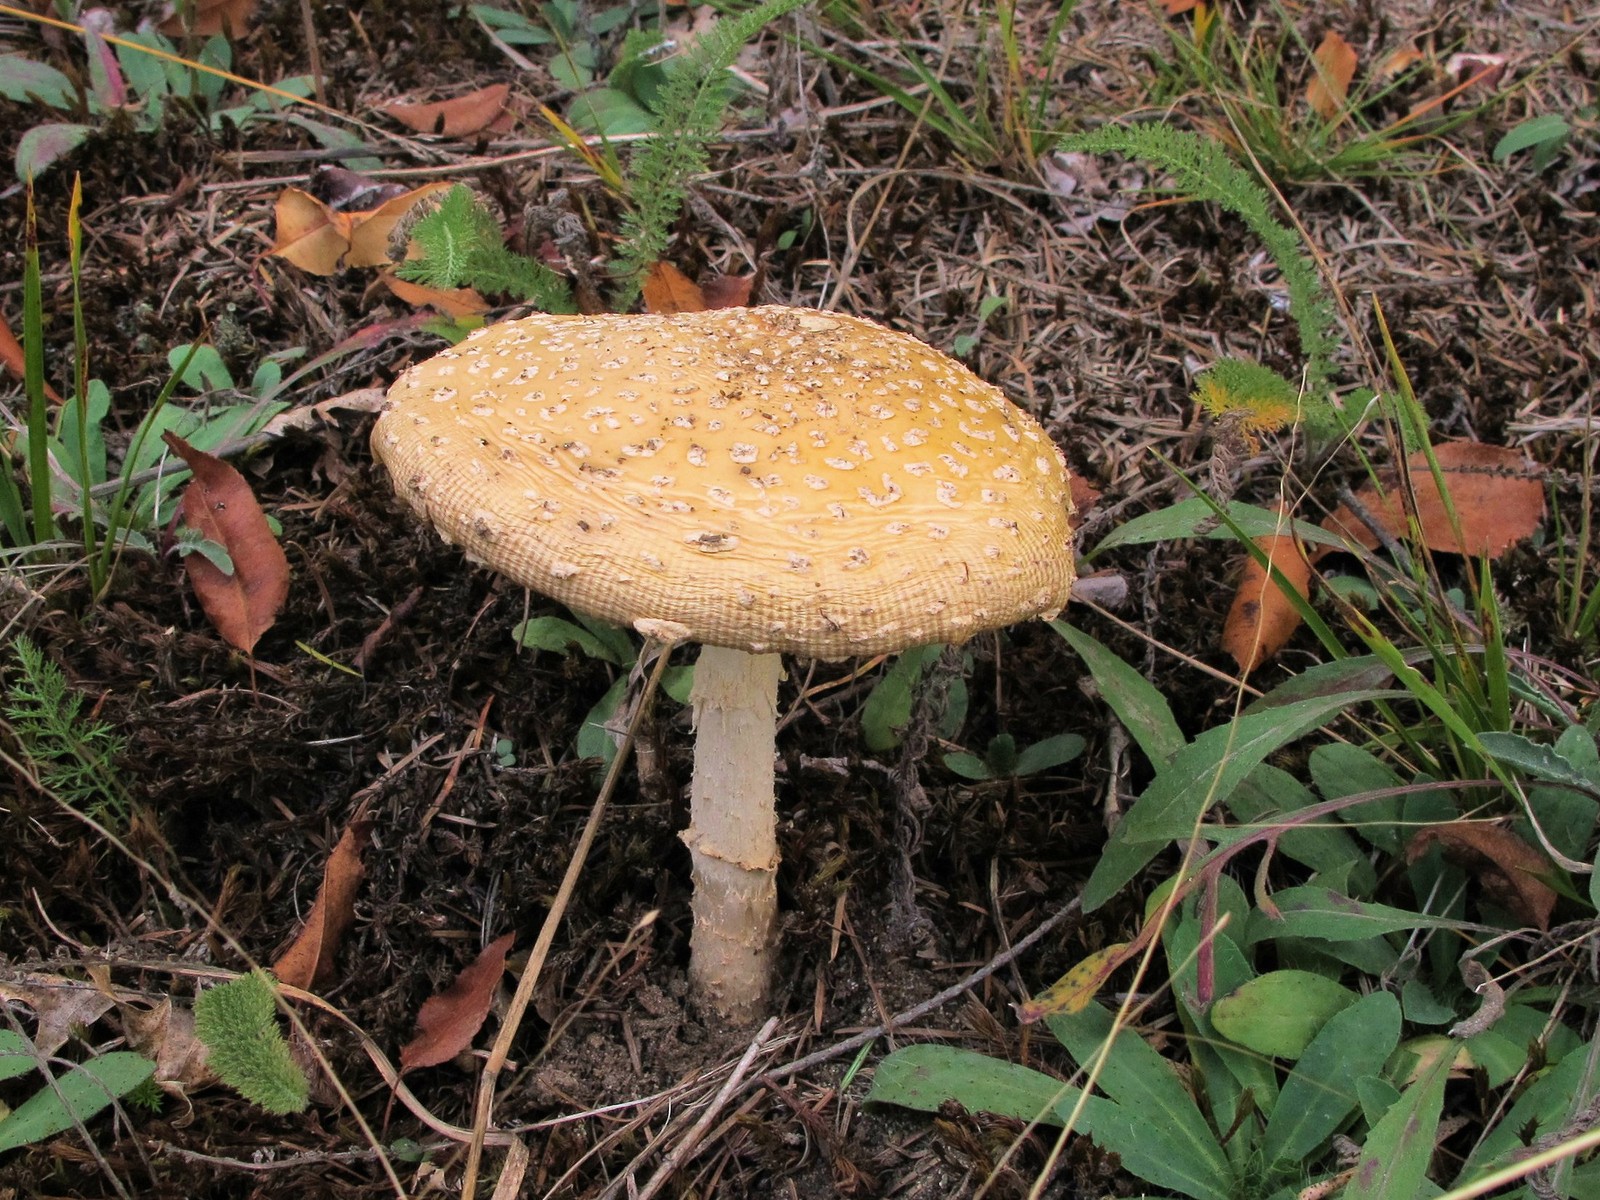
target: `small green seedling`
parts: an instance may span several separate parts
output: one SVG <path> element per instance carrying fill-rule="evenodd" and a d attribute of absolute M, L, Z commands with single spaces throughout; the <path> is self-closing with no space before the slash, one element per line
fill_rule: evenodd
<path fill-rule="evenodd" d="M 947 753 L 943 760 L 946 768 L 963 778 L 977 782 L 1024 777 L 1060 766 L 1077 758 L 1085 748 L 1085 739 L 1075 734 L 1059 734 L 1029 745 L 1019 751 L 1011 734 L 1000 734 L 992 738 L 982 757 L 963 751 Z"/>
<path fill-rule="evenodd" d="M 1009 298 L 989 293 L 980 303 L 978 311 L 975 332 L 959 334 L 953 339 L 952 346 L 954 354 L 959 357 L 966 358 L 975 350 L 991 317 L 1009 305 Z"/>

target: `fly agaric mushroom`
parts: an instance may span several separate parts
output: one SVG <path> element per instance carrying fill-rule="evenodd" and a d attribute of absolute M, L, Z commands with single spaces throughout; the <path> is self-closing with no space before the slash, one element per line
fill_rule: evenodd
<path fill-rule="evenodd" d="M 968 638 L 981 631 L 1060 612 L 1074 580 L 1067 471 L 1061 453 L 1037 422 L 961 365 L 913 338 L 853 317 L 774 306 L 667 315 L 537 316 L 492 326 L 406 372 L 392 388 L 372 441 L 401 495 L 467 556 L 578 611 L 654 634 L 702 642 L 692 695 L 696 733 L 690 828 L 681 835 L 692 854 L 695 898 L 690 975 L 703 997 L 729 1020 L 750 1020 L 766 1006 L 777 904 L 774 781 L 776 695 L 782 653 L 834 660 Z"/>

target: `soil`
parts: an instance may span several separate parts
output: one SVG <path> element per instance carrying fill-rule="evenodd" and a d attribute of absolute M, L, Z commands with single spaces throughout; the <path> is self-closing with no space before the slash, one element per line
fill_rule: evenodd
<path fill-rule="evenodd" d="M 603 661 L 517 650 L 511 629 L 558 607 L 466 563 L 399 504 L 368 449 L 369 413 L 334 409 L 234 460 L 281 529 L 294 578 L 283 613 L 247 659 L 206 622 L 165 535 L 156 554 L 130 554 L 98 602 L 72 565 L 0 576 L 0 632 L 32 638 L 127 745 L 115 764 L 133 810 L 94 829 L 19 776 L 0 802 L 0 970 L 71 976 L 107 964 L 116 988 L 186 1007 L 200 981 L 274 959 L 307 917 L 332 847 L 359 811 L 366 877 L 322 995 L 348 1022 L 308 1010 L 309 1029 L 412 1195 L 458 1188 L 465 1152 L 395 1101 L 354 1029 L 391 1060 L 414 1032 L 418 1010 L 499 934 L 514 930 L 513 987 L 594 802 L 600 774 L 573 750 L 580 726 L 619 670 Z M 836 66 L 768 40 L 744 61 L 770 85 L 764 108 L 748 105 L 681 221 L 671 258 L 692 277 L 759 272 L 759 300 L 852 310 L 946 348 L 979 329 L 983 297 L 1003 296 L 968 361 L 1044 422 L 1100 499 L 1085 515 L 1085 547 L 1119 523 L 1184 495 L 1173 469 L 1205 478 L 1217 442 L 1189 399 L 1195 369 L 1226 352 L 1298 373 L 1298 346 L 1271 263 L 1240 223 L 1206 204 L 1149 206 L 1149 171 L 1106 161 L 1068 185 L 1010 161 L 982 163 Z M 1461 100 L 1462 123 L 1397 155 L 1386 175 L 1282 186 L 1348 308 L 1344 382 L 1386 385 L 1375 300 L 1437 436 L 1523 446 L 1551 482 L 1545 540 L 1514 551 L 1498 568 L 1514 639 L 1592 679 L 1597 645 L 1560 637 L 1557 538 L 1581 525 L 1600 341 L 1600 167 L 1581 133 L 1546 171 L 1490 160 L 1497 138 L 1524 116 L 1594 103 L 1596 48 L 1552 6 L 1523 4 L 1515 20 L 1469 5 L 1367 14 L 1361 61 L 1412 38 L 1441 62 L 1450 48 L 1514 53 L 1517 87 Z M 1065 640 L 1038 623 L 973 641 L 964 728 L 916 765 L 925 799 L 909 854 L 916 921 L 896 905 L 908 795 L 893 782 L 900 755 L 866 750 L 861 709 L 881 669 L 794 662 L 782 689 L 779 1035 L 760 1062 L 775 1068 L 915 1005 L 996 956 L 1077 894 L 1104 840 L 1105 814 L 1146 782 Z M 270 353 L 336 354 L 285 397 L 298 406 L 378 387 L 443 344 L 362 270 L 315 278 L 270 256 L 273 199 L 322 161 L 302 127 L 262 121 L 214 137 L 176 106 L 158 133 L 114 117 L 36 183 L 51 380 L 66 392 L 73 332 L 63 228 L 75 174 L 84 192 L 84 305 L 91 373 L 111 388 L 113 456 L 162 388 L 169 348 L 209 336 L 239 379 Z M 688 856 L 682 845 L 691 740 L 686 711 L 663 699 L 599 831 L 515 1044 L 495 1122 L 528 1130 L 524 1196 L 609 1196 L 657 1137 L 681 1135 L 680 1109 L 707 1100 L 754 1034 L 706 1017 L 687 994 Z M 668 1195 L 720 1197 L 944 1197 L 1025 1195 L 1053 1148 L 1048 1134 L 952 1110 L 936 1119 L 868 1108 L 849 1053 L 783 1083 L 742 1092 Z M 599 238 L 618 229 L 622 207 L 582 160 L 545 147 L 537 120 L 492 144 L 400 136 L 372 104 L 505 82 L 529 101 L 565 98 L 544 67 L 520 69 L 471 22 L 430 1 L 309 7 L 329 106 L 362 117 L 383 178 L 470 180 L 520 231 L 523 206 L 564 187 Z M 307 1115 L 272 1119 L 223 1088 L 175 1085 L 159 1112 L 96 1134 L 94 1154 L 70 1134 L 0 1160 L 0 1196 L 379 1196 L 393 1190 L 350 1112 L 324 1084 Z M 1109 552 L 1091 564 L 1127 580 L 1119 612 L 1075 608 L 1068 616 L 1155 682 L 1190 736 L 1227 717 L 1237 696 L 1219 640 L 1237 562 L 1220 542 L 1194 540 Z M 1065 1073 L 1072 1066 L 1047 1037 L 1019 1029 L 1009 1005 L 1137 926 L 1163 861 L 1114 901 L 907 1030 Z M 1055 112 L 1120 116 L 1158 101 L 1166 20 L 1145 7 L 1088 5 L 1068 23 Z M 1363 477 L 1352 452 L 1311 464 L 1285 436 L 1222 468 L 1239 497 L 1271 505 L 1285 482 L 1313 513 Z M 805 18 L 805 37 L 859 60 L 900 36 L 973 49 L 977 34 L 914 2 L 836 24 Z M 972 784 L 943 767 L 942 750 L 981 750 L 1003 732 L 1022 744 L 1078 733 L 1087 750 L 1067 766 L 1019 779 Z M 299 5 L 264 3 L 235 44 L 235 71 L 264 80 L 307 69 L 308 28 Z M 470 1127 L 482 1052 L 407 1076 L 419 1106 L 447 1126 Z M 1136 1195 L 1113 1157 L 1075 1143 L 1044 1196 Z M 20 333 L 24 196 L 0 190 L 0 311 Z M 74 39 L 2 18 L 0 40 L 59 65 L 83 61 Z M 1263 688 L 1317 659 L 1305 631 L 1252 681 Z M 5 158 L 45 110 L 0 99 Z M 1206 128 L 1203 96 L 1159 99 Z M 1052 12 L 1028 11 L 1023 36 L 1042 39 Z M 16 412 L 21 388 L 0 379 L 0 400 Z M 1448 85 L 1424 72 L 1415 100 Z M 102 1042 L 115 1016 L 77 1035 Z"/>

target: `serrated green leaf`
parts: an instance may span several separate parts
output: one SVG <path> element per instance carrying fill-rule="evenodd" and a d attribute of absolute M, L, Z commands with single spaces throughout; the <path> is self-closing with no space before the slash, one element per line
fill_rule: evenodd
<path fill-rule="evenodd" d="M 1600 790 L 1600 778 L 1591 770 L 1582 769 L 1555 748 L 1514 733 L 1490 731 L 1478 735 L 1485 751 L 1492 757 L 1538 779 L 1570 786 L 1589 791 Z"/>
<path fill-rule="evenodd" d="M 1294 1164 L 1306 1159 L 1335 1132 L 1359 1103 L 1359 1094 L 1352 1089 L 1355 1079 L 1379 1073 L 1399 1042 L 1401 1023 L 1400 1006 L 1391 993 L 1375 991 L 1330 1017 L 1302 1053 L 1280 1092 L 1279 1100 L 1266 1127 L 1262 1148 L 1268 1162 Z"/>
<path fill-rule="evenodd" d="M 309 1102 L 309 1082 L 293 1058 L 277 1022 L 275 982 L 263 972 L 254 971 L 200 993 L 194 1011 L 195 1034 L 207 1047 L 207 1062 L 217 1076 L 247 1099 L 271 1113 L 285 1114 L 303 1111 Z"/>
<path fill-rule="evenodd" d="M 58 1076 L 55 1088 L 47 1085 L 13 1110 L 9 1116 L 0 1121 L 0 1152 L 34 1144 L 88 1120 L 152 1076 L 156 1067 L 152 1061 L 132 1052 L 120 1051 L 100 1055 Z"/>
<path fill-rule="evenodd" d="M 1298 1059 L 1328 1020 L 1357 1001 L 1357 993 L 1322 975 L 1298 970 L 1277 970 L 1256 977 L 1216 1001 L 1209 1014 L 1212 1024 L 1224 1037 L 1241 1046 L 1272 1057 Z"/>

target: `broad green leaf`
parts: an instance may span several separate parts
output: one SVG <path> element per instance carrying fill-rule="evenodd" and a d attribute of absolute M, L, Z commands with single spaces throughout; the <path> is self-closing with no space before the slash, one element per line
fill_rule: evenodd
<path fill-rule="evenodd" d="M 93 132 L 90 126 L 73 123 L 43 123 L 28 129 L 18 141 L 14 162 L 17 178 L 25 182 L 38 177 L 56 161 L 80 145 Z"/>
<path fill-rule="evenodd" d="M 76 91 L 69 78 L 54 68 L 16 54 L 0 55 L 0 97 L 19 103 L 27 103 L 34 100 L 57 109 L 70 109 L 76 98 Z"/>
<path fill-rule="evenodd" d="M 575 741 L 575 748 L 579 758 L 599 758 L 608 766 L 616 752 L 616 743 L 612 735 L 605 727 L 615 714 L 627 691 L 628 679 L 623 677 L 617 679 L 591 709 L 580 728 Z"/>
<path fill-rule="evenodd" d="M 1242 1047 L 1273 1057 L 1292 1059 L 1298 1058 L 1331 1017 L 1353 1004 L 1358 998 L 1355 992 L 1322 975 L 1297 970 L 1280 970 L 1261 975 L 1218 999 L 1209 1014 L 1216 1031 Z"/>
<path fill-rule="evenodd" d="M 566 655 L 574 646 L 587 657 L 615 663 L 619 661 L 608 646 L 591 632 L 568 620 L 552 616 L 541 616 L 520 623 L 513 629 L 513 636 L 521 646 Z"/>
<path fill-rule="evenodd" d="M 1492 731 L 1480 734 L 1479 739 L 1484 749 L 1492 757 L 1538 779 L 1571 786 L 1590 791 L 1600 790 L 1600 775 L 1590 766 L 1580 767 L 1555 747 L 1533 741 L 1519 734 Z M 1587 733 L 1579 727 L 1579 734 Z"/>
<path fill-rule="evenodd" d="M 1065 733 L 1049 737 L 1025 747 L 1017 756 L 1012 769 L 1013 774 L 1020 777 L 1051 769 L 1073 760 L 1081 755 L 1085 747 L 1085 740 L 1077 734 Z"/>
<path fill-rule="evenodd" d="M 1408 1087 L 1402 1095 L 1369 1132 L 1351 1180 L 1343 1192 L 1343 1200 L 1397 1200 L 1422 1195 L 1428 1166 L 1435 1150 L 1435 1135 L 1441 1110 L 1445 1083 L 1451 1064 L 1450 1056 L 1440 1056 L 1422 1077 Z"/>
<path fill-rule="evenodd" d="M 1365 892 L 1376 884 L 1373 869 L 1353 836 L 1330 816 L 1292 828 L 1279 835 L 1277 846 L 1280 852 L 1322 874 L 1344 870 L 1355 880 L 1355 890 Z M 1277 815 L 1287 816 L 1317 804 L 1316 797 L 1290 773 L 1264 762 L 1246 777 L 1227 800 L 1229 812 L 1237 820 L 1256 825 L 1269 825 Z"/>
<path fill-rule="evenodd" d="M 1356 900 L 1327 888 L 1309 885 L 1285 889 L 1272 894 L 1272 901 L 1282 915 L 1276 918 L 1259 911 L 1252 912 L 1244 938 L 1246 946 L 1280 936 L 1316 938 L 1331 941 L 1349 941 L 1424 928 L 1455 928 L 1461 923 L 1374 902 Z"/>
<path fill-rule="evenodd" d="M 149 1078 L 156 1068 L 152 1061 L 132 1052 L 119 1051 L 100 1055 L 58 1076 L 56 1088 L 47 1085 L 14 1109 L 0 1124 L 0 1152 L 36 1143 L 73 1127 L 74 1123 L 86 1121 Z"/>
<path fill-rule="evenodd" d="M 610 137 L 634 134 L 646 134 L 656 132 L 657 118 L 629 95 L 610 87 L 600 87 L 583 92 L 573 99 L 569 107 L 568 119 L 573 128 L 586 133 L 595 133 Z"/>
<path fill-rule="evenodd" d="M 953 1098 L 967 1109 L 1060 1126 L 1073 1111 L 1080 1097 L 1079 1091 L 1036 1071 L 971 1051 L 926 1044 L 906 1047 L 886 1057 L 876 1069 L 867 1100 L 932 1112 Z M 1093 1138 L 1098 1145 L 1119 1155 L 1126 1170 L 1144 1180 L 1200 1200 L 1230 1200 L 1231 1189 L 1207 1176 L 1193 1176 L 1173 1154 L 1173 1145 L 1162 1133 L 1120 1106 L 1099 1096 L 1085 1098 L 1075 1126 L 1077 1131 Z"/>
<path fill-rule="evenodd" d="M 1389 695 L 1386 691 L 1359 691 L 1320 697 L 1241 717 L 1227 725 L 1209 730 L 1179 752 L 1133 805 L 1115 831 L 1084 890 L 1083 907 L 1086 912 L 1099 908 L 1138 872 L 1169 841 L 1189 838 L 1210 804 L 1226 799 L 1246 776 L 1271 753 L 1359 703 Z"/>
<path fill-rule="evenodd" d="M 1589 1070 L 1587 1046 L 1579 1046 L 1571 1050 L 1554 1065 L 1544 1069 L 1524 1091 L 1513 1106 L 1477 1145 L 1456 1181 L 1463 1183 L 1506 1163 L 1511 1156 L 1524 1149 L 1527 1142 L 1560 1127 L 1566 1120 Z"/>
<path fill-rule="evenodd" d="M 1414 1024 L 1425 1025 L 1440 1025 L 1453 1022 L 1457 1015 L 1453 1007 L 1439 1001 L 1430 987 L 1423 980 L 1412 978 L 1403 984 L 1401 992 L 1401 1002 L 1406 1020 Z"/>
<path fill-rule="evenodd" d="M 181 368 L 180 383 L 197 391 L 231 390 L 235 388 L 235 381 L 217 349 L 210 344 L 190 345 L 173 346 L 168 353 L 169 368 L 176 374 Z"/>
<path fill-rule="evenodd" d="M 1216 540 L 1232 540 L 1235 535 L 1227 527 L 1217 525 L 1213 506 L 1200 497 L 1192 497 L 1162 509 L 1136 517 L 1111 532 L 1085 557 L 1092 558 L 1110 549 L 1159 541 L 1186 539 L 1203 536 Z M 1251 538 L 1284 534 L 1291 525 L 1300 538 L 1309 543 L 1344 549 L 1344 541 L 1321 527 L 1304 521 L 1289 522 L 1276 511 L 1236 502 L 1226 507 L 1228 513 Z"/>
<path fill-rule="evenodd" d="M 982 757 L 962 751 L 948 753 L 943 756 L 943 761 L 946 768 L 961 778 L 977 782 L 989 780 L 992 776 L 989 766 Z"/>
<path fill-rule="evenodd" d="M 1391 993 L 1375 991 L 1330 1017 L 1303 1052 L 1283 1087 L 1264 1134 L 1263 1150 L 1268 1162 L 1297 1163 L 1307 1158 L 1336 1131 L 1360 1101 L 1354 1087 L 1356 1079 L 1378 1073 L 1399 1042 L 1401 1022 L 1400 1006 Z"/>
<path fill-rule="evenodd" d="M 935 662 L 943 651 L 941 643 L 909 649 L 898 657 L 874 686 L 862 708 L 861 719 L 864 739 L 869 749 L 879 752 L 890 750 L 899 744 L 900 732 L 910 720 L 916 690 L 925 668 Z"/>
<path fill-rule="evenodd" d="M 1068 642 L 1088 668 L 1104 700 L 1158 770 L 1184 747 L 1186 740 L 1165 698 L 1156 687 L 1097 640 L 1066 622 L 1052 620 L 1051 627 Z"/>
<path fill-rule="evenodd" d="M 37 1056 L 30 1042 L 20 1034 L 11 1030 L 0 1030 L 0 1080 L 9 1079 L 36 1069 L 37 1065 Z"/>
<path fill-rule="evenodd" d="M 110 392 L 99 379 L 89 381 L 84 405 L 75 396 L 59 410 L 57 438 L 60 444 L 56 459 L 70 477 L 81 486 L 93 486 L 107 479 L 107 456 L 102 424 L 110 410 Z M 81 478 L 87 460 L 88 479 Z M 85 425 L 88 431 L 86 444 L 82 432 Z"/>
<path fill-rule="evenodd" d="M 1317 747 L 1310 756 L 1309 769 L 1317 789 L 1326 800 L 1335 800 L 1398 787 L 1402 781 L 1394 772 L 1368 751 L 1347 743 L 1331 742 Z M 1392 855 L 1400 855 L 1403 840 L 1400 828 L 1401 798 L 1390 794 L 1352 805 L 1339 811 L 1340 820 L 1357 829 L 1372 845 Z"/>
<path fill-rule="evenodd" d="M 1520 122 L 1499 139 L 1492 151 L 1492 159 L 1498 163 L 1503 162 L 1512 154 L 1544 144 L 1554 143 L 1558 145 L 1568 137 L 1571 127 L 1564 117 L 1557 113 L 1545 113 Z"/>
<path fill-rule="evenodd" d="M 1070 1112 L 1081 1092 L 1038 1071 L 972 1051 L 935 1044 L 917 1044 L 892 1052 L 877 1065 L 866 1100 L 870 1103 L 886 1103 L 927 1112 L 937 1112 L 945 1102 L 954 1099 L 972 1112 L 987 1112 L 1025 1121 L 1040 1120 L 1053 1125 L 1062 1124 L 1061 1112 Z M 1089 1105 L 1110 1108 L 1109 1102 L 1091 1098 Z"/>
<path fill-rule="evenodd" d="M 1226 1155 L 1172 1066 L 1131 1029 L 1119 1029 L 1100 1071 L 1097 1084 L 1135 1124 L 1145 1128 L 1147 1141 L 1166 1143 L 1160 1153 L 1175 1176 L 1162 1182 L 1194 1195 L 1212 1192 L 1226 1196 L 1230 1190 L 1231 1172 Z M 1102 1047 L 1113 1032 L 1113 1015 L 1097 1004 L 1091 1004 L 1075 1014 L 1058 1014 L 1047 1019 L 1052 1031 L 1086 1072 L 1101 1054 Z M 1101 1141 L 1102 1147 L 1123 1155 L 1124 1149 Z"/>

